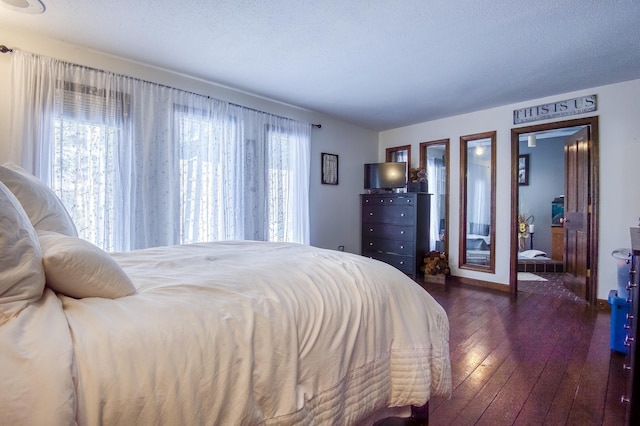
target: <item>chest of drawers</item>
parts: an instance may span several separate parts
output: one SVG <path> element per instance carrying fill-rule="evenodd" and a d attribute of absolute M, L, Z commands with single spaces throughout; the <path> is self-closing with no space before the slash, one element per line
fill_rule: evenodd
<path fill-rule="evenodd" d="M 429 216 L 430 194 L 422 193 L 403 193 L 399 194 L 361 194 L 362 234 L 362 255 L 386 262 L 415 278 L 420 274 L 420 268 L 423 263 L 424 254 L 429 251 Z"/>
<path fill-rule="evenodd" d="M 628 286 L 630 307 L 626 325 L 627 333 L 625 340 L 627 351 L 624 367 L 627 373 L 627 386 L 625 395 L 623 395 L 622 400 L 626 405 L 627 412 L 626 415 L 627 425 L 635 425 L 640 424 L 640 374 L 637 372 L 640 367 L 640 352 L 637 347 L 639 305 L 640 267 L 640 228 L 631 228 L 632 261 Z"/>

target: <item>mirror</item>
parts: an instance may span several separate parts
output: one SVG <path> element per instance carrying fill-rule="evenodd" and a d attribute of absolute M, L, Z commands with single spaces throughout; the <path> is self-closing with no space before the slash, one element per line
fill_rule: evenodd
<path fill-rule="evenodd" d="M 459 256 L 459 267 L 463 269 L 471 269 L 486 272 L 495 272 L 495 191 L 496 147 L 496 131 L 460 137 L 461 202 Z"/>
<path fill-rule="evenodd" d="M 430 212 L 429 237 L 430 245 L 429 249 L 441 252 L 448 253 L 448 246 L 447 230 L 449 229 L 448 222 L 449 200 L 448 194 L 449 180 L 449 139 L 433 141 L 420 143 L 420 168 L 426 171 L 428 186 L 428 191 L 431 195 Z"/>
<path fill-rule="evenodd" d="M 411 145 L 406 145 L 402 146 L 398 146 L 389 148 L 386 149 L 385 162 L 407 162 L 406 172 L 407 179 L 409 176 L 409 170 L 411 167 Z"/>

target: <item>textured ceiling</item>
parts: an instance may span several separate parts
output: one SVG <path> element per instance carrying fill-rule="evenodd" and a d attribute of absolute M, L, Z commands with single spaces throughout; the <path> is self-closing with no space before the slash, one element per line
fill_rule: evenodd
<path fill-rule="evenodd" d="M 41 15 L 20 14 L 0 6 L 0 25 L 25 30 L 107 53 L 175 71 L 282 102 L 325 113 L 370 129 L 383 130 L 453 115 L 596 86 L 640 78 L 640 0 L 493 0 L 489 1 L 453 0 L 326 0 L 322 1 L 282 0 L 192 0 L 170 1 L 144 0 L 43 0 L 47 10 Z"/>

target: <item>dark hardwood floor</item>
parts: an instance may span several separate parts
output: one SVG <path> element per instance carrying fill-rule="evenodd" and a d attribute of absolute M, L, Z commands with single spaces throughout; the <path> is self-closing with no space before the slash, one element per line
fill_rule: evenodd
<path fill-rule="evenodd" d="M 452 365 L 453 391 L 450 399 L 434 398 L 429 402 L 429 425 L 623 425 L 625 420 L 624 406 L 619 402 L 625 387 L 622 366 L 625 356 L 610 350 L 610 313 L 584 304 L 540 294 L 520 292 L 516 298 L 507 293 L 457 284 L 441 285 L 420 283 L 447 311 L 450 323 L 450 349 Z"/>

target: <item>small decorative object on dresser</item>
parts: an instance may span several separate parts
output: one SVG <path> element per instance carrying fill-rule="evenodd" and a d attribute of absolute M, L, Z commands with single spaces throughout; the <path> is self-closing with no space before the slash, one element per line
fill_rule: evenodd
<path fill-rule="evenodd" d="M 446 284 L 447 278 L 450 274 L 450 270 L 446 253 L 435 251 L 426 252 L 424 259 L 424 264 L 421 269 L 424 273 L 424 282 L 442 284 Z"/>
<path fill-rule="evenodd" d="M 410 168 L 410 176 L 407 185 L 407 192 L 428 192 L 428 184 L 425 170 L 418 168 Z"/>

